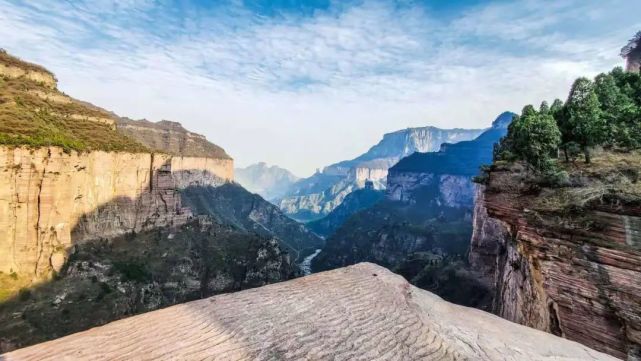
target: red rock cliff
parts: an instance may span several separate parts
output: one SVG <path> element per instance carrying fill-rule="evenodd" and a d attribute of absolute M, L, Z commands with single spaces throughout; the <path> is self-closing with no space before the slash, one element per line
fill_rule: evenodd
<path fill-rule="evenodd" d="M 519 166 L 491 171 L 487 186 L 478 188 L 470 260 L 476 269 L 482 271 L 495 288 L 494 313 L 515 322 L 562 336 L 623 359 L 638 360 L 641 356 L 641 211 L 638 195 L 638 183 L 625 170 L 635 160 L 628 157 L 617 163 L 616 159 L 602 159 L 586 169 L 579 169 L 569 173 L 574 183 L 582 181 L 582 186 L 557 189 L 533 186 Z"/>

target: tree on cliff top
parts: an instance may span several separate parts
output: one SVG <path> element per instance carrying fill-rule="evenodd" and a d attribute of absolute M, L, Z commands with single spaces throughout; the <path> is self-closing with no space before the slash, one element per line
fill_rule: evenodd
<path fill-rule="evenodd" d="M 566 105 L 568 112 L 567 124 L 566 131 L 571 131 L 571 139 L 580 145 L 585 157 L 585 162 L 590 164 L 590 148 L 594 146 L 602 144 L 605 140 L 607 135 L 607 126 L 602 115 L 601 106 L 593 85 L 592 81 L 586 78 L 579 78 L 574 83 L 570 92 Z"/>
<path fill-rule="evenodd" d="M 514 120 L 508 134 L 513 140 L 513 150 L 519 158 L 524 159 L 535 171 L 543 171 L 548 170 L 551 166 L 551 160 L 555 154 L 561 141 L 561 134 L 555 120 L 552 116 L 546 103 L 541 106 L 541 112 L 537 112 L 533 106 L 529 105 L 524 108 L 521 115 Z"/>

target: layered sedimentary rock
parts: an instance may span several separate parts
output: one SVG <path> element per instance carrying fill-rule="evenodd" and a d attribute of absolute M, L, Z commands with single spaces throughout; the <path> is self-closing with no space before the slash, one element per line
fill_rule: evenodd
<path fill-rule="evenodd" d="M 73 243 L 100 238 L 108 238 L 131 232 L 137 232 L 157 227 L 169 227 L 185 223 L 192 213 L 183 207 L 177 189 L 191 185 L 217 185 L 230 180 L 225 170 L 230 168 L 224 160 L 173 156 L 160 154 L 111 152 L 96 151 L 87 153 L 65 152 L 60 148 L 54 147 L 33 149 L 1 147 L 0 154 L 0 197 L 0 271 L 30 274 L 35 278 L 45 277 L 61 265 L 67 250 Z"/>
<path fill-rule="evenodd" d="M 570 187 L 548 188 L 533 184 L 522 167 L 515 165 L 505 168 L 497 166 L 490 172 L 487 187 L 479 189 L 475 212 L 474 231 L 471 245 L 470 262 L 494 287 L 494 312 L 504 318 L 570 339 L 623 359 L 641 360 L 641 226 L 641 209 L 638 202 L 639 189 L 634 172 L 629 172 L 630 164 L 638 164 L 638 155 L 607 155 L 593 161 L 593 165 L 570 172 Z"/>
<path fill-rule="evenodd" d="M 564 339 L 506 321 L 488 313 L 450 304 L 432 294 L 409 285 L 403 278 L 373 264 L 360 264 L 355 266 L 256 289 L 204 299 L 129 318 L 60 339 L 15 351 L 1 356 L 8 361 L 32 359 L 47 360 L 72 359 L 157 359 L 272 360 L 376 360 L 456 360 L 463 359 L 486 360 L 615 360 L 609 356 Z"/>

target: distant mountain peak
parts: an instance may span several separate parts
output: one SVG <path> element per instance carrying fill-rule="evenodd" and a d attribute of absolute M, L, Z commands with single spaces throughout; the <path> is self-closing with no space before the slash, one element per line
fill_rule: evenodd
<path fill-rule="evenodd" d="M 509 111 L 506 111 L 502 113 L 492 122 L 492 128 L 499 129 L 507 129 L 507 128 L 512 121 L 513 119 L 517 114 L 514 113 Z"/>
<path fill-rule="evenodd" d="M 262 161 L 243 168 L 237 168 L 235 171 L 235 180 L 249 191 L 256 193 L 269 200 L 274 200 L 284 195 L 289 186 L 300 179 L 288 170 L 275 165 L 268 165 L 266 162 Z"/>

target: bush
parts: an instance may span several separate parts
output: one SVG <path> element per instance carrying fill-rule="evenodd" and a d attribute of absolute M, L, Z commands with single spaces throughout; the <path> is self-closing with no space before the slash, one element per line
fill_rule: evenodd
<path fill-rule="evenodd" d="M 134 261 L 128 261 L 123 262 L 115 262 L 114 266 L 119 273 L 121 273 L 121 279 L 124 281 L 129 281 L 142 282 L 151 280 L 151 274 L 147 270 L 144 265 Z"/>
<path fill-rule="evenodd" d="M 24 302 L 30 299 L 32 295 L 30 290 L 23 288 L 24 289 L 20 289 L 18 296 L 18 297 L 20 301 Z"/>

